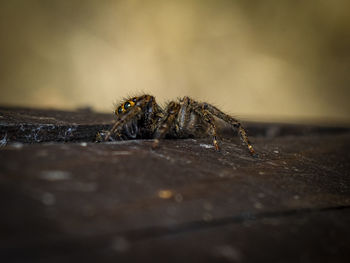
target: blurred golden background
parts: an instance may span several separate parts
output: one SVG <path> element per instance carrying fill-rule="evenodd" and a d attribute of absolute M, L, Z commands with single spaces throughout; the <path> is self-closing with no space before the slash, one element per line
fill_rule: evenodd
<path fill-rule="evenodd" d="M 254 1 L 239 0 L 233 1 L 178 0 L 174 1 L 106 1 L 88 0 L 84 1 L 54 0 L 14 0 L 0 2 L 0 84 L 1 90 L 0 105 L 8 105 L 70 109 L 91 106 L 94 110 L 112 112 L 114 103 L 123 97 L 144 92 L 152 94 L 161 102 L 188 95 L 196 99 L 210 102 L 227 112 L 244 119 L 270 121 L 321 121 L 350 123 L 349 87 L 350 79 L 350 0 L 280 1 L 276 0 Z"/>

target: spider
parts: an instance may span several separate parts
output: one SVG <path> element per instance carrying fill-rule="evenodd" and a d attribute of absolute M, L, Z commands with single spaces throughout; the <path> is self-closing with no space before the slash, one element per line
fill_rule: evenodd
<path fill-rule="evenodd" d="M 212 105 L 204 102 L 198 102 L 188 97 L 185 97 L 176 101 L 172 101 L 168 103 L 165 109 L 162 109 L 156 102 L 154 97 L 150 95 L 143 95 L 128 99 L 116 108 L 115 112 L 117 119 L 112 128 L 106 132 L 103 139 L 101 135 L 104 133 L 98 133 L 98 141 L 102 141 L 130 139 L 155 139 L 152 147 L 155 148 L 159 145 L 159 140 L 165 138 L 198 138 L 211 136 L 213 144 L 216 150 L 219 151 L 217 135 L 217 129 L 215 117 L 220 119 L 229 124 L 232 128 L 237 129 L 241 139 L 253 156 L 257 156 L 248 138 L 245 130 L 242 126 L 239 121 L 221 111 Z"/>

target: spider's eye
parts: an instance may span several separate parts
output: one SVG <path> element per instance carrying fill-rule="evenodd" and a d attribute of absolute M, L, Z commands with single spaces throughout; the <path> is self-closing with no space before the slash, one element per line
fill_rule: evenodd
<path fill-rule="evenodd" d="M 124 111 L 123 110 L 121 106 L 117 109 L 117 113 L 120 114 Z"/>
<path fill-rule="evenodd" d="M 134 102 L 136 102 L 137 98 L 136 97 L 131 100 Z"/>
<path fill-rule="evenodd" d="M 128 110 L 129 108 L 134 106 L 136 104 L 132 101 L 134 100 L 130 100 L 126 102 L 125 102 L 123 106 L 124 108 L 124 110 Z"/>
<path fill-rule="evenodd" d="M 129 102 L 125 102 L 124 107 L 125 111 L 126 110 L 131 107 L 131 103 Z"/>

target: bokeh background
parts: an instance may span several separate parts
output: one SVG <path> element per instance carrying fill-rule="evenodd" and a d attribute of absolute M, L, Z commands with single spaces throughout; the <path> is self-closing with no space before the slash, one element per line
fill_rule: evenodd
<path fill-rule="evenodd" d="M 350 0 L 324 0 L 312 1 L 288 0 L 284 1 L 272 0 L 257 1 L 231 0 L 208 1 L 204 0 L 124 1 L 86 0 L 82 1 L 64 0 L 12 0 L 0 2 L 0 105 L 6 105 L 70 109 L 90 107 L 98 111 L 112 112 L 114 103 L 126 96 L 146 92 L 155 95 L 160 103 L 187 95 L 199 100 L 211 102 L 225 111 L 243 119 L 268 121 L 327 122 L 350 123 L 350 117 Z"/>

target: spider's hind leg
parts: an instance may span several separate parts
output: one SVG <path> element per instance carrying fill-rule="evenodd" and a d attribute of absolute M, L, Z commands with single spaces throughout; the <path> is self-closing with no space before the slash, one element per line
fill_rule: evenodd
<path fill-rule="evenodd" d="M 187 109 L 185 114 L 183 114 L 183 118 L 181 118 L 180 123 L 181 126 L 185 125 L 186 119 L 190 118 L 191 112 L 197 114 L 200 119 L 205 121 L 209 126 L 209 134 L 210 134 L 212 138 L 213 144 L 216 150 L 219 151 L 220 149 L 218 144 L 216 127 L 214 118 L 212 113 L 206 110 L 201 104 L 186 96 L 182 99 L 181 100 Z"/>
<path fill-rule="evenodd" d="M 214 117 L 213 117 L 212 113 L 202 107 L 195 102 L 193 101 L 194 106 L 193 109 L 195 113 L 209 125 L 209 134 L 211 135 L 213 144 L 216 150 L 219 151 L 220 149 L 218 144 L 217 135 L 217 129 L 215 123 Z"/>
<path fill-rule="evenodd" d="M 257 156 L 257 154 L 254 149 L 247 135 L 246 131 L 242 126 L 240 122 L 234 118 L 224 113 L 218 109 L 214 106 L 207 103 L 203 103 L 202 106 L 205 109 L 215 116 L 221 119 L 229 124 L 234 128 L 238 130 L 241 139 L 247 147 L 252 156 Z"/>

